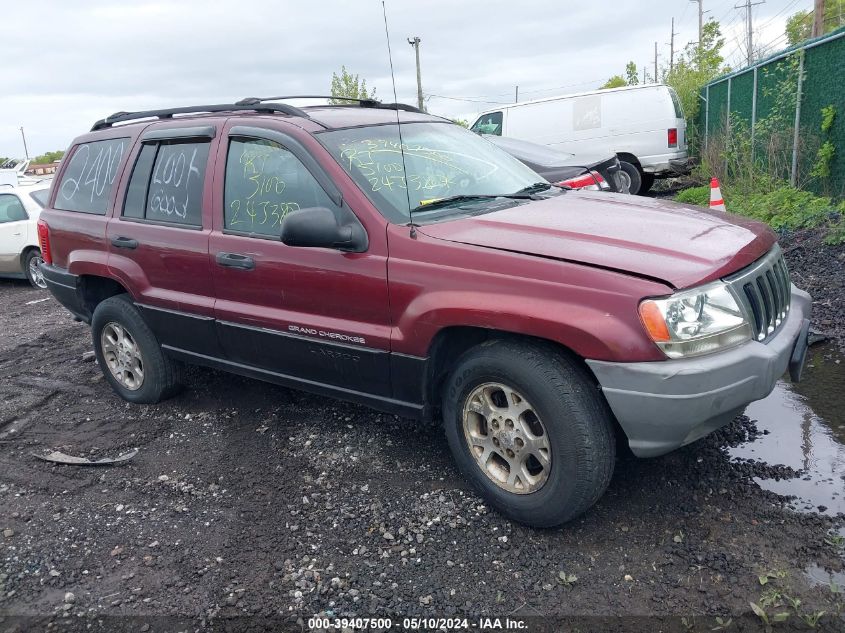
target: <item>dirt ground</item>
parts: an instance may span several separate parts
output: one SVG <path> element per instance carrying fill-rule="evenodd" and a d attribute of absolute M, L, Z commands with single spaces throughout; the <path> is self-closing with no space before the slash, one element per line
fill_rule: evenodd
<path fill-rule="evenodd" d="M 514 524 L 488 509 L 457 475 L 440 428 L 210 370 L 190 369 L 186 391 L 159 406 L 127 405 L 113 393 L 85 353 L 91 349 L 89 327 L 76 322 L 47 295 L 18 282 L 0 281 L 0 630 L 309 630 L 310 615 L 390 617 L 398 629 L 406 617 L 467 617 L 469 629 L 483 628 L 483 617 L 523 618 L 529 629 L 564 630 L 564 616 L 575 630 L 718 630 L 758 630 L 761 620 L 748 604 L 753 601 L 772 621 L 780 611 L 789 616 L 774 629 L 807 628 L 819 611 L 824 630 L 843 630 L 843 593 L 810 582 L 804 571 L 812 566 L 842 572 L 845 517 L 795 513 L 784 508 L 784 499 L 762 490 L 753 479 L 796 475 L 775 464 L 731 462 L 724 448 L 756 434 L 754 422 L 742 416 L 722 432 L 664 457 L 650 460 L 620 457 L 609 491 L 587 515 L 557 530 L 535 530 Z M 51 448 L 77 455 L 112 456 L 136 447 L 139 454 L 123 466 L 92 468 L 52 465 L 30 455 Z M 785 596 L 802 601 L 784 608 Z"/>

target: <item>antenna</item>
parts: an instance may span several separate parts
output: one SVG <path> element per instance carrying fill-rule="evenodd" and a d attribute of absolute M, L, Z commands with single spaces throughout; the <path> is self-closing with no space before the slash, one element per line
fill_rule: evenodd
<path fill-rule="evenodd" d="M 416 238 L 416 229 L 413 221 L 410 194 L 408 187 L 407 172 L 404 153 L 404 147 L 401 130 L 400 115 L 398 107 L 396 113 L 398 134 L 400 145 L 400 154 L 402 162 L 405 184 L 406 197 L 408 202 L 410 235 L 411 238 Z M 386 11 L 385 0 L 382 1 L 384 21 L 391 75 L 392 85 L 394 97 L 394 102 L 398 102 L 396 90 L 395 80 L 390 43 Z"/>

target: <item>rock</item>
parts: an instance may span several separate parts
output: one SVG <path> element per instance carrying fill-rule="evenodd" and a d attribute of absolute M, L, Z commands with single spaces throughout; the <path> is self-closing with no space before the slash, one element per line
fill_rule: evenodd
<path fill-rule="evenodd" d="M 3 536 L 7 538 L 9 538 L 13 537 L 15 533 L 14 530 L 13 530 L 9 528 L 5 528 L 3 532 Z"/>
<path fill-rule="evenodd" d="M 419 599 L 419 603 L 422 605 L 426 606 L 431 604 L 433 600 L 433 596 L 430 594 L 425 596 L 421 596 Z"/>
<path fill-rule="evenodd" d="M 82 354 L 81 360 L 84 362 L 93 362 L 95 359 L 95 352 L 93 351 L 87 351 Z"/>
<path fill-rule="evenodd" d="M 394 536 L 393 534 L 389 532 L 385 532 L 382 537 L 386 540 L 394 540 Z"/>
<path fill-rule="evenodd" d="M 158 477 L 158 481 L 162 482 L 166 482 L 170 479 L 168 475 L 161 475 Z"/>
<path fill-rule="evenodd" d="M 74 603 L 76 599 L 75 594 L 71 592 L 67 592 L 64 596 L 64 603 L 69 604 L 67 605 Z"/>

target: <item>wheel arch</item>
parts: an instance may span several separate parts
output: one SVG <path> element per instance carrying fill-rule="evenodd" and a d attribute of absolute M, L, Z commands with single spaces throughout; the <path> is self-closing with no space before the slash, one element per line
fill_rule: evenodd
<path fill-rule="evenodd" d="M 628 162 L 635 166 L 642 174 L 643 171 L 642 164 L 636 156 L 630 153 L 626 152 L 615 152 L 619 160 L 622 161 Z"/>
<path fill-rule="evenodd" d="M 41 252 L 38 245 L 28 244 L 23 249 L 19 258 L 21 269 L 24 273 L 26 272 L 24 268 L 26 260 L 30 252 L 35 251 Z"/>
<path fill-rule="evenodd" d="M 562 343 L 553 340 L 500 329 L 471 326 L 448 326 L 441 329 L 436 333 L 429 346 L 426 373 L 426 400 L 436 408 L 439 408 L 439 394 L 451 368 L 461 355 L 473 348 L 490 341 L 501 340 L 522 341 L 548 347 L 549 349 L 567 357 L 583 367 L 590 378 L 598 387 L 598 381 L 582 357 L 573 350 Z"/>
<path fill-rule="evenodd" d="M 126 294 L 131 296 L 128 290 L 122 284 L 111 278 L 86 274 L 79 277 L 78 291 L 82 305 L 90 318 L 99 304 L 106 299 L 121 294 Z"/>

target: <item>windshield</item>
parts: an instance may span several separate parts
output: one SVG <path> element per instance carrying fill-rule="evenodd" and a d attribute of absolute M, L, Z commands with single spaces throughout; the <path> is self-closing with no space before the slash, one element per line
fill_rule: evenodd
<path fill-rule="evenodd" d="M 409 222 L 409 208 L 415 208 L 428 202 L 451 196 L 498 195 L 511 194 L 544 180 L 541 176 L 489 142 L 455 124 L 434 122 L 401 124 L 405 169 L 400 151 L 399 132 L 396 125 L 382 125 L 329 131 L 318 135 L 324 145 L 388 220 L 398 223 Z"/>

